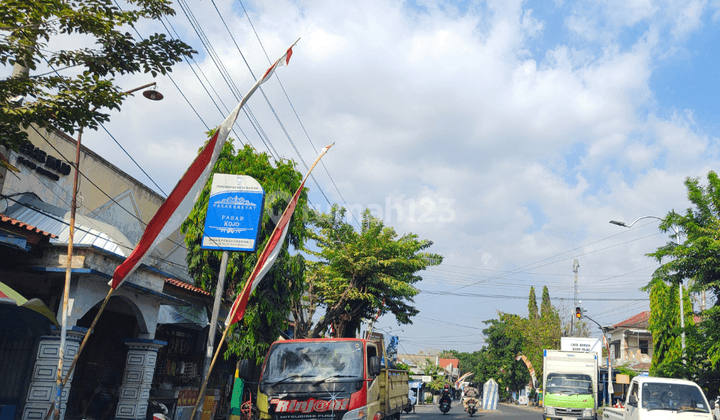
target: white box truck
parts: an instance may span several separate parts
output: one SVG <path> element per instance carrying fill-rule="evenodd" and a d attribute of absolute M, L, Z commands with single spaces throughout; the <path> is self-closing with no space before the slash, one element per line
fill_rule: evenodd
<path fill-rule="evenodd" d="M 543 400 L 544 410 L 543 419 L 548 420 L 595 420 L 598 406 L 597 398 L 598 372 L 598 361 L 596 353 L 574 351 L 546 350 L 544 351 L 543 366 Z"/>

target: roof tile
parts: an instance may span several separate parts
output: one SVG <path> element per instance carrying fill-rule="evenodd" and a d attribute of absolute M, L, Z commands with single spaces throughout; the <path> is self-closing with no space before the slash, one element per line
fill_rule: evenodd
<path fill-rule="evenodd" d="M 640 328 L 647 329 L 649 323 L 650 311 L 645 311 L 612 326 L 615 328 L 623 328 L 621 327 L 630 328 Z"/>
<path fill-rule="evenodd" d="M 185 282 L 175 279 L 170 278 L 166 278 L 165 281 L 168 284 L 194 292 L 203 295 L 210 296 L 210 293 L 203 290 L 195 286 Z"/>
<path fill-rule="evenodd" d="M 50 238 L 57 238 L 57 235 L 41 230 L 34 226 L 25 223 L 21 221 L 5 215 L 0 214 L 0 221 L 11 224 L 11 225 L 26 229 L 32 232 L 37 233 Z"/>

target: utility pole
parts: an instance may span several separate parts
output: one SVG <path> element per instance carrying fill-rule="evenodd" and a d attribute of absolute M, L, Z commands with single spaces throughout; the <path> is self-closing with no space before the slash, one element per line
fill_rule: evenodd
<path fill-rule="evenodd" d="M 574 296 L 573 307 L 575 307 L 579 304 L 578 301 L 579 292 L 578 289 L 578 275 L 579 263 L 577 259 L 573 260 L 574 283 Z M 571 336 L 575 336 L 574 325 L 574 313 L 571 317 Z"/>

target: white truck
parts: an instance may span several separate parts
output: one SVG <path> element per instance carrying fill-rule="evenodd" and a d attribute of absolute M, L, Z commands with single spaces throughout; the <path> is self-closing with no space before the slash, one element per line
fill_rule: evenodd
<path fill-rule="evenodd" d="M 593 420 L 597 418 L 597 399 L 598 367 L 597 354 L 588 352 L 551 350 L 545 349 L 543 363 L 543 390 L 544 420 Z"/>
<path fill-rule="evenodd" d="M 602 419 L 625 420 L 713 420 L 712 412 L 715 403 L 709 404 L 704 394 L 698 385 L 690 381 L 677 379 L 639 376 L 634 378 L 631 382 L 626 397 L 624 408 L 603 408 Z"/>

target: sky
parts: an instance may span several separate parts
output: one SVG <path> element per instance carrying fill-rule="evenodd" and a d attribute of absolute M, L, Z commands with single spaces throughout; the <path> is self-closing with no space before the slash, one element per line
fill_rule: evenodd
<path fill-rule="evenodd" d="M 456 1 L 361 1 L 207 0 L 175 3 L 176 15 L 163 22 L 146 22 L 137 26 L 139 36 L 167 33 L 192 45 L 198 52 L 194 59 L 177 65 L 169 76 L 156 77 L 163 102 L 144 101 L 139 94 L 128 100 L 101 131 L 84 133 L 82 143 L 142 182 L 167 195 L 206 140 L 205 131 L 220 124 L 254 82 L 299 37 L 290 62 L 256 92 L 230 134 L 235 141 L 298 163 L 298 170 L 304 173 L 322 147 L 335 143 L 308 184 L 311 204 L 326 212 L 333 203 L 349 206 L 359 220 L 359 210 L 368 208 L 401 235 L 413 233 L 434 243 L 429 251 L 443 255 L 443 264 L 424 270 L 415 303 L 420 312 L 411 325 L 399 325 L 392 316 L 381 316 L 374 328 L 400 338 L 399 353 L 435 352 L 440 350 L 477 351 L 483 346 L 484 322 L 506 312 L 526 316 L 529 290 L 534 286 L 539 301 L 544 285 L 563 316 L 569 317 L 574 307 L 574 260 L 578 262 L 577 278 L 579 297 L 589 316 L 601 325 L 612 325 L 649 308 L 648 294 L 641 290 L 659 264 L 645 255 L 674 238 L 658 229 L 659 220 L 644 218 L 628 229 L 607 223 L 612 219 L 629 223 L 644 215 L 663 217 L 671 210 L 683 212 L 689 207 L 684 182 L 687 177 L 706 180 L 707 172 L 720 169 L 717 51 L 720 44 L 720 0 Z M 117 83 L 128 90 L 153 80 L 149 74 L 117 78 Z M 599 329 L 591 326 L 592 336 L 600 337 Z"/>

